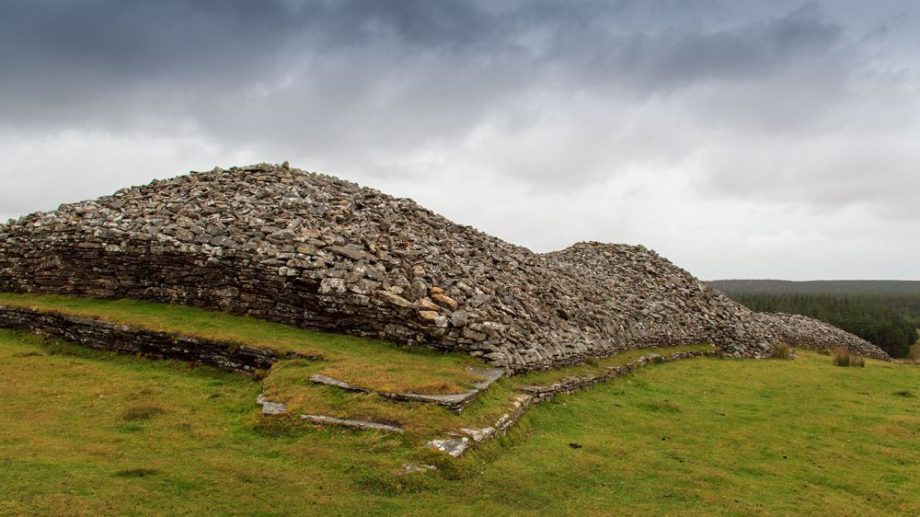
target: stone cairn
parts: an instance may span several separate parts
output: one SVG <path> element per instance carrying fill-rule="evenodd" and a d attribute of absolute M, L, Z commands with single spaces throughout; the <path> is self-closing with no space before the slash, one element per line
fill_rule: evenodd
<path fill-rule="evenodd" d="M 729 356 L 766 357 L 778 343 L 810 347 L 845 347 L 868 357 L 886 359 L 888 355 L 866 341 L 821 322 L 798 316 L 753 313 L 644 247 L 581 242 L 559 252 L 539 254 L 450 221 L 406 199 L 395 198 L 334 177 L 292 169 L 285 163 L 199 172 L 129 188 L 95 200 L 65 205 L 54 211 L 29 215 L 0 226 L 0 290 L 126 298 L 185 304 L 231 312 L 304 327 L 382 338 L 400 343 L 463 351 L 512 372 L 563 366 L 633 348 L 709 342 Z"/>

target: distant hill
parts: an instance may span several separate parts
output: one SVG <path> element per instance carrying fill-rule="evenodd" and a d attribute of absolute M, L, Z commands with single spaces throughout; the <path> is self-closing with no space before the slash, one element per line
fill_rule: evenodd
<path fill-rule="evenodd" d="M 870 341 L 895 357 L 905 357 L 911 345 L 917 341 L 917 330 L 920 326 L 920 281 L 863 280 L 851 281 L 794 281 L 772 280 L 721 280 L 709 282 L 711 286 L 723 292 L 754 311 L 795 313 L 808 316 L 830 323 Z"/>
<path fill-rule="evenodd" d="M 804 294 L 853 295 L 857 294 L 872 295 L 913 295 L 920 296 L 920 281 L 880 280 L 842 280 L 820 281 L 801 281 L 735 279 L 731 280 L 719 280 L 708 282 L 711 286 L 728 294 Z"/>

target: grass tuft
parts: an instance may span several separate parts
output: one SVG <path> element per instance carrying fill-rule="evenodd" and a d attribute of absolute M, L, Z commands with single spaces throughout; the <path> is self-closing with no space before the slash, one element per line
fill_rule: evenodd
<path fill-rule="evenodd" d="M 115 477 L 126 478 L 140 478 L 147 477 L 159 474 L 160 472 L 155 469 L 141 468 L 132 469 L 124 470 L 119 471 L 114 474 Z"/>
<path fill-rule="evenodd" d="M 789 360 L 794 358 L 794 354 L 792 348 L 785 344 L 780 344 L 773 348 L 771 352 L 770 358 L 775 359 L 785 360 Z"/>
<path fill-rule="evenodd" d="M 18 353 L 12 355 L 11 357 L 16 358 L 20 358 L 41 357 L 46 355 L 42 353 L 34 351 Z"/>
<path fill-rule="evenodd" d="M 833 364 L 837 366 L 846 367 L 865 367 L 865 361 L 863 357 L 844 348 L 836 348 L 833 353 Z"/>
<path fill-rule="evenodd" d="M 165 414 L 166 410 L 159 406 L 151 404 L 143 404 L 133 406 L 125 410 L 122 415 L 122 419 L 129 422 L 144 421 L 149 420 L 157 416 Z"/>
<path fill-rule="evenodd" d="M 681 408 L 679 404 L 675 402 L 665 399 L 666 400 L 654 401 L 645 403 L 645 407 L 654 411 L 663 412 L 673 413 L 677 413 L 681 412 Z"/>
<path fill-rule="evenodd" d="M 416 494 L 429 489 L 432 484 L 432 477 L 424 474 L 415 474 L 401 475 L 395 472 L 385 471 L 370 471 L 359 475 L 355 481 L 355 485 L 360 489 L 382 496 L 396 496 L 406 494 Z"/>
<path fill-rule="evenodd" d="M 289 418 L 282 418 L 275 417 L 260 419 L 252 429 L 257 435 L 267 438 L 293 438 L 302 435 L 305 431 L 304 426 L 295 423 Z"/>

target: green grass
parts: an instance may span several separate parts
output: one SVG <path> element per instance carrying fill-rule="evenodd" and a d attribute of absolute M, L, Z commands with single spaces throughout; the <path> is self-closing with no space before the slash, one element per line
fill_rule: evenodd
<path fill-rule="evenodd" d="M 515 377 L 516 385 L 524 386 L 529 384 L 538 385 L 551 384 L 563 377 L 585 377 L 602 375 L 607 367 L 620 366 L 649 354 L 671 354 L 691 352 L 714 352 L 714 347 L 709 344 L 692 344 L 666 347 L 652 347 L 640 349 L 627 350 L 606 358 L 592 359 L 583 364 L 550 370 L 526 373 Z"/>
<path fill-rule="evenodd" d="M 550 384 L 565 377 L 604 374 L 604 367 L 623 364 L 651 353 L 666 354 L 691 351 L 712 351 L 712 345 L 688 345 L 675 347 L 659 347 L 628 351 L 583 365 L 502 378 L 471 402 L 459 416 L 437 405 L 421 403 L 398 403 L 374 394 L 344 392 L 337 388 L 316 385 L 308 380 L 323 367 L 310 361 L 285 361 L 275 366 L 262 384 L 269 399 L 287 404 L 292 413 L 316 413 L 338 417 L 374 421 L 404 426 L 408 437 L 420 442 L 464 427 L 481 428 L 492 424 L 511 407 L 511 401 L 518 387 L 539 384 Z"/>
<path fill-rule="evenodd" d="M 466 370 L 470 366 L 484 366 L 477 359 L 461 354 L 450 354 L 417 347 L 404 347 L 382 341 L 313 331 L 184 306 L 127 300 L 103 300 L 54 295 L 0 293 L 0 304 L 87 317 L 154 330 L 309 354 L 322 354 L 323 361 L 291 360 L 277 362 L 262 382 L 264 393 L 269 400 L 286 403 L 292 415 L 308 413 L 394 424 L 403 427 L 409 440 L 419 443 L 464 427 L 480 428 L 491 425 L 509 409 L 517 386 L 550 383 L 565 377 L 603 374 L 605 367 L 620 365 L 646 354 L 712 350 L 712 345 L 692 345 L 627 351 L 608 358 L 593 360 L 586 364 L 503 379 L 466 408 L 462 415 L 457 415 L 440 406 L 423 403 L 397 403 L 373 393 L 356 393 L 312 383 L 309 376 L 319 373 L 346 381 L 350 384 L 379 391 L 426 393 L 455 393 L 467 390 L 478 378 Z"/>
<path fill-rule="evenodd" d="M 483 366 L 482 362 L 465 354 L 440 352 L 421 347 L 399 346 L 380 340 L 307 330 L 261 320 L 183 306 L 128 300 L 104 300 L 55 295 L 39 295 L 0 292 L 0 305 L 30 308 L 109 321 L 145 329 L 268 348 L 284 352 L 292 351 L 308 355 L 321 354 L 324 359 L 320 372 L 352 384 L 383 391 L 427 393 L 459 393 L 467 390 L 479 377 L 467 371 L 468 366 Z"/>
<path fill-rule="evenodd" d="M 491 425 L 510 409 L 517 388 L 536 384 L 547 385 L 566 377 L 602 375 L 607 367 L 624 364 L 647 354 L 669 354 L 693 351 L 713 351 L 712 345 L 687 345 L 671 347 L 657 347 L 626 351 L 611 357 L 591 361 L 582 365 L 502 378 L 475 399 L 458 415 L 436 405 L 423 403 L 397 403 L 375 394 L 359 394 L 310 383 L 309 376 L 321 370 L 321 366 L 305 360 L 287 361 L 277 364 L 263 382 L 264 393 L 271 400 L 286 403 L 293 414 L 316 413 L 338 417 L 382 422 L 402 426 L 410 439 L 420 442 L 464 427 L 481 428 Z"/>
<path fill-rule="evenodd" d="M 349 419 L 366 420 L 402 426 L 406 432 L 406 438 L 419 445 L 437 434 L 457 429 L 473 422 L 468 414 L 456 415 L 438 404 L 395 402 L 374 393 L 357 393 L 310 382 L 309 377 L 320 370 L 321 366 L 308 361 L 297 360 L 278 363 L 263 381 L 264 394 L 269 400 L 285 403 L 292 415 L 317 414 Z M 486 416 L 494 415 L 493 422 L 503 409 L 501 401 L 497 401 Z"/>
<path fill-rule="evenodd" d="M 920 510 L 916 481 L 920 462 L 920 403 L 903 393 L 920 394 L 920 368 L 868 360 L 865 368 L 834 368 L 830 357 L 802 350 L 794 361 L 696 359 L 654 366 L 534 408 L 507 437 L 470 451 L 458 460 L 420 450 L 402 436 L 307 427 L 276 420 L 260 420 L 253 402 L 260 385 L 246 377 L 169 361 L 154 361 L 99 352 L 7 331 L 0 334 L 0 514 L 306 514 L 343 515 L 366 514 L 431 515 L 783 514 L 916 515 Z M 394 474 L 406 462 L 437 463 L 438 471 L 402 476 Z M 483 395 L 500 401 L 506 382 Z"/>

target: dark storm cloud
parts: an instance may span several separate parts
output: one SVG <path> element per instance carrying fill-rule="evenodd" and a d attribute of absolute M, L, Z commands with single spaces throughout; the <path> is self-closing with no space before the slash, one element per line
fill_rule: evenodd
<path fill-rule="evenodd" d="M 915 164 L 920 163 L 920 78 L 917 10 L 910 1 L 575 0 L 237 0 L 72 0 L 5 1 L 0 9 L 0 160 L 21 170 L 0 189 L 0 215 L 12 215 L 108 190 L 155 175 L 249 159 L 284 160 L 411 192 L 437 205 L 444 184 L 495 189 L 536 201 L 518 210 L 533 212 L 556 202 L 576 206 L 613 185 L 624 219 L 650 205 L 667 207 L 686 200 L 707 225 L 789 205 L 802 215 L 864 210 L 876 217 L 916 224 L 920 213 L 910 207 L 920 184 Z M 543 249 L 564 244 L 573 223 L 546 232 L 510 222 L 495 231 Z M 584 227 L 583 237 L 611 241 L 603 214 L 564 216 Z M 634 222 L 637 241 L 652 233 L 656 212 Z M 734 208 L 734 216 L 703 214 L 703 207 L 718 203 Z M 460 220 L 480 213 L 472 203 L 453 212 Z M 714 248 L 738 239 L 726 230 Z M 534 226 L 553 224 L 554 215 L 533 219 Z M 489 221 L 508 220 L 508 214 L 496 213 Z"/>
<path fill-rule="evenodd" d="M 154 2 L 123 1 L 67 2 L 13 2 L 0 19 L 3 109 L 22 122 L 37 123 L 73 120 L 117 122 L 117 118 L 165 110 L 201 118 L 195 107 L 224 99 L 238 104 L 241 93 L 257 83 L 288 74 L 295 82 L 292 97 L 300 96 L 303 117 L 318 106 L 366 100 L 384 81 L 407 82 L 405 93 L 420 96 L 424 114 L 425 89 L 452 94 L 451 83 L 459 83 L 467 94 L 462 109 L 490 110 L 507 95 L 553 86 L 569 89 L 590 87 L 604 94 L 628 89 L 632 94 L 647 95 L 677 89 L 702 80 L 749 80 L 775 73 L 777 69 L 822 53 L 839 39 L 839 28 L 820 19 L 813 8 L 796 9 L 772 19 L 717 25 L 701 14 L 712 2 L 520 2 L 498 10 L 464 0 L 301 2 L 211 2 L 169 0 Z M 260 98 L 253 107 L 269 116 L 289 109 L 291 98 L 273 105 Z M 675 6 L 687 16 L 656 17 L 660 5 Z"/>
<path fill-rule="evenodd" d="M 0 107 L 5 125 L 41 131 L 63 124 L 127 131 L 185 122 L 229 143 L 262 139 L 271 146 L 304 145 L 318 151 L 334 146 L 412 146 L 428 140 L 456 141 L 484 122 L 504 123 L 509 130 L 534 124 L 533 99 L 550 94 L 565 98 L 586 95 L 613 106 L 658 97 L 688 96 L 685 106 L 702 131 L 724 126 L 745 131 L 779 129 L 787 134 L 811 125 L 839 101 L 840 90 L 851 82 L 853 52 L 841 26 L 827 18 L 818 4 L 776 3 L 769 13 L 736 8 L 741 2 L 687 1 L 551 1 L 473 2 L 465 0 L 239 1 L 105 1 L 69 2 L 43 0 L 8 3 L 0 20 Z M 672 140 L 665 130 L 657 147 L 667 150 Z"/>

